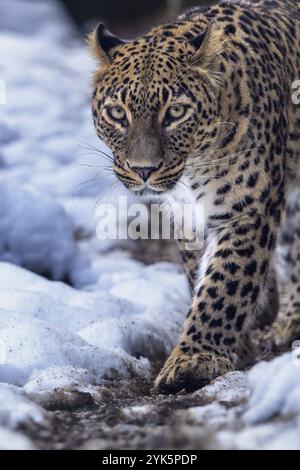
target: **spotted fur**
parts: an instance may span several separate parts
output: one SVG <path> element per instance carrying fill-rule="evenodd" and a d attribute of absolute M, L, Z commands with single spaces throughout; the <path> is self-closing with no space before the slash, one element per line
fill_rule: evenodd
<path fill-rule="evenodd" d="M 183 388 L 194 389 L 231 370 L 244 367 L 252 361 L 255 353 L 251 340 L 251 328 L 268 302 L 270 290 L 274 290 L 273 257 L 279 232 L 283 224 L 287 196 L 299 182 L 300 158 L 300 107 L 292 103 L 291 96 L 292 82 L 300 78 L 300 2 L 295 0 L 283 1 L 225 1 L 211 8 L 193 8 L 171 23 L 157 27 L 137 40 L 126 43 L 114 36 L 101 23 L 90 37 L 91 48 L 101 64 L 94 76 L 93 116 L 97 133 L 112 149 L 114 154 L 113 170 L 126 187 L 137 193 L 174 194 L 182 181 L 196 203 L 203 203 L 205 208 L 205 244 L 201 253 L 186 251 L 181 243 L 182 258 L 189 278 L 193 298 L 180 341 L 166 362 L 155 383 L 161 392 L 173 392 Z M 290 285 L 287 312 L 274 326 L 279 342 L 288 343 L 300 334 L 300 216 L 298 226 L 283 231 Z M 110 109 L 117 105 L 125 111 L 123 120 L 113 121 Z M 300 210 L 300 204 L 295 201 L 286 213 L 296 220 Z M 184 114 L 179 120 L 171 117 L 169 108 L 177 104 Z"/>

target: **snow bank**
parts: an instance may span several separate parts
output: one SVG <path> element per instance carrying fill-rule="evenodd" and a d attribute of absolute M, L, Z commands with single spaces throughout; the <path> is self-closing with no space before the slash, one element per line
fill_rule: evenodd
<path fill-rule="evenodd" d="M 70 218 L 58 203 L 47 195 L 37 191 L 32 187 L 21 187 L 13 181 L 2 181 L 0 175 L 0 260 L 21 265 L 29 269 L 57 280 L 70 277 L 73 261 L 77 254 L 74 238 L 74 227 Z"/>
<path fill-rule="evenodd" d="M 299 404 L 300 392 L 300 363 L 296 354 L 287 353 L 268 362 L 261 362 L 254 366 L 247 374 L 247 393 L 249 397 L 248 403 L 231 410 L 225 416 L 225 420 L 229 429 L 218 432 L 217 437 L 219 445 L 223 448 L 272 450 L 300 450 L 300 408 Z M 225 379 L 219 379 L 222 384 Z M 237 388 L 233 384 L 233 389 Z"/>
<path fill-rule="evenodd" d="M 149 378 L 151 372 L 150 359 L 160 359 L 168 353 L 174 344 L 185 314 L 184 302 L 188 305 L 189 295 L 185 277 L 176 267 L 161 265 L 148 267 L 129 258 L 114 254 L 101 255 L 101 262 L 97 265 L 98 282 L 85 291 L 80 291 L 60 282 L 50 281 L 29 271 L 9 263 L 0 262 L 0 385 L 11 384 L 18 393 L 12 397 L 10 388 L 0 388 L 0 400 L 7 403 L 8 409 L 2 409 L 6 416 L 0 423 L 12 430 L 18 415 L 27 423 L 32 420 L 23 400 L 24 395 L 49 408 L 53 402 L 60 406 L 73 400 L 73 392 L 83 392 L 98 400 L 99 396 L 97 386 L 107 379 L 119 380 L 134 377 Z M 158 311 L 152 307 L 150 297 L 136 303 L 124 297 L 134 298 L 140 283 L 148 281 L 150 289 L 160 290 L 159 298 L 164 302 Z M 15 442 L 15 448 L 30 448 L 29 442 Z M 20 402 L 14 413 L 10 404 L 14 397 Z M 169 281 L 173 287 L 173 294 L 169 297 Z M 130 282 L 125 296 L 124 284 Z M 183 308 L 177 303 L 181 297 Z M 36 409 L 31 401 L 34 414 Z M 170 336 L 172 329 L 176 334 Z"/>
<path fill-rule="evenodd" d="M 250 372 L 248 376 L 250 388 L 252 392 L 249 408 L 244 418 L 246 423 L 251 424 L 267 420 L 276 416 L 300 415 L 300 360 L 295 360 L 294 353 L 287 353 L 279 357 L 268 363 L 263 362 L 256 365 Z"/>
<path fill-rule="evenodd" d="M 75 383 L 99 383 L 103 377 L 116 376 L 120 378 L 128 376 L 128 374 L 146 377 L 150 372 L 149 358 L 159 358 L 170 350 L 177 338 L 168 336 L 172 326 L 178 330 L 185 312 L 178 307 L 177 302 L 180 296 L 188 302 L 188 292 L 184 276 L 174 268 L 158 265 L 156 269 L 140 265 L 138 270 L 136 262 L 128 259 L 127 264 L 133 263 L 135 269 L 131 271 L 131 289 L 128 285 L 127 293 L 135 292 L 141 280 L 147 279 L 150 288 L 158 289 L 157 282 L 161 283 L 160 290 L 161 296 L 166 302 L 169 296 L 168 277 L 174 283 L 173 296 L 164 308 L 164 314 L 159 317 L 156 309 L 152 310 L 149 300 L 145 304 L 130 301 L 121 296 L 123 282 L 122 278 L 111 290 L 104 289 L 90 292 L 78 291 L 62 283 L 52 282 L 11 264 L 0 263 L 0 344 L 4 345 L 5 360 L 0 368 L 0 381 L 24 387 L 28 391 L 41 390 L 48 391 L 58 386 L 63 387 Z M 112 278 L 122 270 L 115 261 Z M 119 297 L 111 292 L 119 285 Z M 175 296 L 175 284 L 177 292 Z"/>

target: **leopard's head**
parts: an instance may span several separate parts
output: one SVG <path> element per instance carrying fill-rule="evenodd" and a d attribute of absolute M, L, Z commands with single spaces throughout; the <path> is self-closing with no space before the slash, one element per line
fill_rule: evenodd
<path fill-rule="evenodd" d="M 112 150 L 114 156 L 113 169 L 120 181 L 129 189 L 137 193 L 151 193 L 160 194 L 173 189 L 184 173 L 188 157 L 205 151 L 215 139 L 217 131 L 215 123 L 218 112 L 218 94 L 217 59 L 222 43 L 219 36 L 219 32 L 210 25 L 206 25 L 191 35 L 188 27 L 176 28 L 169 25 L 154 29 L 143 37 L 131 42 L 124 42 L 108 31 L 104 24 L 100 23 L 89 38 L 90 48 L 100 64 L 94 77 L 93 114 L 97 134 Z"/>

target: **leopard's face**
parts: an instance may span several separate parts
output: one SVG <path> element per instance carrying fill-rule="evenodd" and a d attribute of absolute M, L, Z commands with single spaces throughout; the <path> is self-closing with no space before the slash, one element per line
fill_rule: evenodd
<path fill-rule="evenodd" d="M 110 147 L 114 155 L 113 170 L 121 182 L 129 189 L 140 194 L 147 193 L 160 194 L 173 189 L 177 184 L 184 173 L 188 157 L 194 154 L 198 155 L 202 148 L 206 148 L 214 133 L 214 122 L 216 111 L 214 90 L 206 76 L 201 74 L 198 68 L 193 66 L 190 61 L 196 51 L 186 42 L 167 36 L 154 36 L 148 35 L 132 43 L 126 43 L 113 48 L 114 52 L 96 76 L 93 103 L 93 112 L 95 125 L 98 136 Z M 103 25 L 102 30 L 98 36 L 98 40 L 105 49 L 105 44 L 103 40 L 105 30 Z M 110 41 L 117 41 L 116 37 L 110 36 Z"/>

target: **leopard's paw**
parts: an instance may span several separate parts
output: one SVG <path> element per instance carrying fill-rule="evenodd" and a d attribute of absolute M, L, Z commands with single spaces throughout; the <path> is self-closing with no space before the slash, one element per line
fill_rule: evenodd
<path fill-rule="evenodd" d="M 167 394 L 176 393 L 181 390 L 185 389 L 186 391 L 191 392 L 204 386 L 217 377 L 235 369 L 231 361 L 222 357 L 218 357 L 212 353 L 208 352 L 204 352 L 193 354 L 187 354 L 182 352 L 179 347 L 176 347 L 169 357 L 155 381 L 154 389 L 161 393 Z"/>
<path fill-rule="evenodd" d="M 296 313 L 290 316 L 284 316 L 280 318 L 274 323 L 273 328 L 274 337 L 275 343 L 278 348 L 288 348 L 292 345 L 293 341 L 300 339 L 300 313 Z"/>

